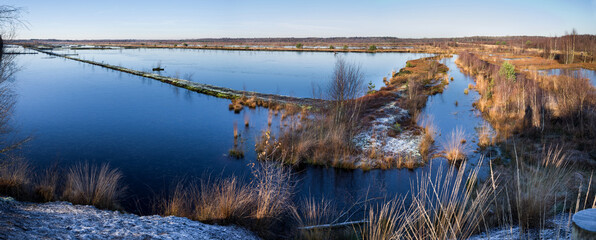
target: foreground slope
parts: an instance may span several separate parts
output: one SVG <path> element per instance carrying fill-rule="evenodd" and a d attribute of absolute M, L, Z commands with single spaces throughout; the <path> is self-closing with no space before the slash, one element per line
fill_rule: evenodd
<path fill-rule="evenodd" d="M 209 225 L 179 217 L 141 216 L 120 213 L 116 211 L 99 210 L 91 206 L 73 205 L 67 202 L 55 202 L 40 204 L 18 202 L 10 199 L 0 198 L 0 239 L 135 239 L 260 239 L 250 232 L 236 226 L 219 226 Z"/>

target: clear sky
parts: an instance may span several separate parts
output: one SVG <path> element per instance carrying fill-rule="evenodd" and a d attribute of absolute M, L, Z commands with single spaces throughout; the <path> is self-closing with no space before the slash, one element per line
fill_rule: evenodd
<path fill-rule="evenodd" d="M 470 0 L 463 1 L 371 0 L 293 1 L 223 0 L 215 1 L 183 0 L 106 0 L 102 1 L 84 0 L 1 0 L 0 5 L 10 5 L 25 8 L 23 19 L 29 23 L 28 29 L 20 29 L 17 38 L 22 39 L 37 38 L 76 39 L 174 39 L 236 37 L 314 37 L 389 36 L 407 38 L 477 36 L 531 35 L 558 36 L 574 28 L 581 34 L 596 34 L 596 0 L 500 0 L 496 1 Z"/>

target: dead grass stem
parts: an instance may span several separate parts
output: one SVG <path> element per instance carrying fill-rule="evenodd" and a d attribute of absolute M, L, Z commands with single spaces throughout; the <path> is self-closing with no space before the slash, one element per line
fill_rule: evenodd
<path fill-rule="evenodd" d="M 76 204 L 93 205 L 99 208 L 112 209 L 119 209 L 119 200 L 122 196 L 125 190 L 121 183 L 122 175 L 118 169 L 111 169 L 108 164 L 103 164 L 99 167 L 85 163 L 79 163 L 69 169 L 66 178 L 66 186 L 62 197 L 65 200 Z"/>
<path fill-rule="evenodd" d="M 465 134 L 462 128 L 458 127 L 451 132 L 450 136 L 443 144 L 443 150 L 445 158 L 449 160 L 452 163 L 456 163 L 465 159 L 466 155 L 464 149 Z"/>

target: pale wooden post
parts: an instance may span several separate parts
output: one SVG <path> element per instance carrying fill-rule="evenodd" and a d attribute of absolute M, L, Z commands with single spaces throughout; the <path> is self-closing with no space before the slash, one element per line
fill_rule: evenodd
<path fill-rule="evenodd" d="M 586 209 L 578 212 L 573 215 L 572 220 L 573 224 L 572 229 L 572 235 L 571 239 L 582 240 L 596 240 L 596 207 L 591 209 Z"/>

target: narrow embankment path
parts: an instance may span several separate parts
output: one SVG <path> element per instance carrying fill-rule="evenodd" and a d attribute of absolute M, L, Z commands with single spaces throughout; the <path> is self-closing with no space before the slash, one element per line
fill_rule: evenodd
<path fill-rule="evenodd" d="M 32 49 L 52 56 L 56 56 L 93 65 L 99 66 L 117 71 L 123 72 L 156 80 L 178 87 L 184 88 L 189 90 L 208 95 L 214 96 L 219 98 L 234 99 L 245 97 L 249 98 L 253 97 L 258 100 L 278 104 L 293 104 L 305 106 L 315 106 L 321 104 L 324 100 L 309 98 L 304 98 L 281 95 L 261 93 L 249 91 L 244 91 L 204 84 L 181 79 L 163 76 L 157 74 L 140 71 L 113 65 L 86 60 L 62 54 L 60 54 L 36 48 L 30 48 Z"/>

